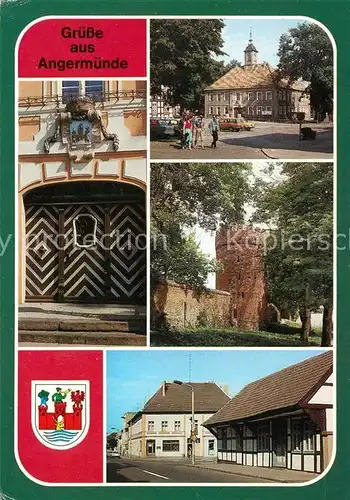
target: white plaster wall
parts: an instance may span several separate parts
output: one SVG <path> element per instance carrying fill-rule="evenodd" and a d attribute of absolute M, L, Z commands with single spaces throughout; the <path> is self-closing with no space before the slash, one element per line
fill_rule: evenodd
<path fill-rule="evenodd" d="M 314 472 L 314 456 L 313 454 L 311 455 L 304 455 L 304 470 L 307 472 Z"/>
<path fill-rule="evenodd" d="M 147 110 L 142 100 L 135 100 L 130 106 L 126 101 L 112 107 L 108 106 L 104 111 L 108 113 L 108 118 L 107 133 L 117 133 L 119 140 L 119 151 L 137 151 L 146 150 L 147 146 L 147 140 L 146 135 L 142 136 L 131 136 L 129 129 L 124 124 L 124 111 L 143 110 Z M 33 107 L 28 111 L 19 110 L 19 116 L 40 116 L 40 130 L 35 136 L 35 141 L 19 141 L 19 155 L 30 154 L 40 154 L 44 153 L 44 141 L 49 137 L 54 135 L 56 128 L 56 121 L 59 115 L 52 109 L 42 109 Z M 112 141 L 108 141 L 102 140 L 99 146 L 93 149 L 97 152 L 113 152 Z M 50 146 L 50 154 L 67 152 L 67 145 L 59 141 Z M 61 111 L 64 111 L 63 106 Z"/>
<path fill-rule="evenodd" d="M 327 407 L 326 412 L 326 430 L 332 432 L 333 432 L 334 423 L 333 422 L 333 410 L 332 408 L 328 409 Z"/>
<path fill-rule="evenodd" d="M 308 403 L 311 404 L 332 404 L 333 402 L 333 386 L 322 386 L 316 393 L 309 401 Z"/>
<path fill-rule="evenodd" d="M 301 455 L 293 454 L 292 455 L 292 469 L 297 470 L 301 470 Z"/>

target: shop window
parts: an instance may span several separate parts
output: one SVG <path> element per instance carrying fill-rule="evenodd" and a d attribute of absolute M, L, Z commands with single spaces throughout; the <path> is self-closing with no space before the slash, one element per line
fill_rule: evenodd
<path fill-rule="evenodd" d="M 162 445 L 162 451 L 165 452 L 178 452 L 180 447 L 179 446 L 179 440 L 163 440 Z"/>

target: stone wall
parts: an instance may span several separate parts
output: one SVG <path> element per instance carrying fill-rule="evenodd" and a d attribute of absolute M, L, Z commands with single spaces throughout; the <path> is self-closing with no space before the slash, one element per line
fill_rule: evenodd
<path fill-rule="evenodd" d="M 164 315 L 169 326 L 178 328 L 202 326 L 223 327 L 230 327 L 230 294 L 224 291 L 214 290 L 207 290 L 199 294 L 183 285 L 180 285 L 170 281 L 167 281 L 159 285 L 155 293 L 153 307 L 156 315 Z"/>
<path fill-rule="evenodd" d="M 223 266 L 223 272 L 217 274 L 216 281 L 217 290 L 223 290 L 231 294 L 230 313 L 231 324 L 239 328 L 249 330 L 258 330 L 261 323 L 267 321 L 267 287 L 263 260 L 264 238 L 269 233 L 249 228 L 239 227 L 217 233 L 216 238 L 216 256 Z"/>

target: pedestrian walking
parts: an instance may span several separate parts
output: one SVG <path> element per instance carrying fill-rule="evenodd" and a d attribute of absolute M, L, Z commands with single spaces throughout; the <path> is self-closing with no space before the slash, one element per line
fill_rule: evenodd
<path fill-rule="evenodd" d="M 217 119 L 214 115 L 210 123 L 209 124 L 209 129 L 212 135 L 213 140 L 212 141 L 211 147 L 214 148 L 216 148 L 216 143 L 218 140 L 218 132 L 220 131 L 219 124 L 218 120 Z"/>
<path fill-rule="evenodd" d="M 202 118 L 200 115 L 195 121 L 194 126 L 195 138 L 194 143 L 194 147 L 200 146 L 202 149 L 204 148 L 203 143 L 203 123 Z"/>
<path fill-rule="evenodd" d="M 184 122 L 183 130 L 184 142 L 182 149 L 189 148 L 187 149 L 192 149 L 193 135 L 193 124 L 189 116 L 187 116 Z"/>

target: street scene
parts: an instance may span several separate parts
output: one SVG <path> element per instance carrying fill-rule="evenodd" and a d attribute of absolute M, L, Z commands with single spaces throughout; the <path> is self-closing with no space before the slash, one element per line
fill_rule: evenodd
<path fill-rule="evenodd" d="M 329 123 L 312 124 L 313 129 L 317 131 L 318 141 L 302 141 L 299 137 L 300 124 L 288 123 L 256 122 L 254 128 L 249 131 L 243 130 L 238 132 L 226 131 L 219 134 L 216 148 L 211 148 L 212 138 L 209 128 L 209 120 L 203 120 L 203 147 L 196 147 L 192 149 L 182 149 L 181 140 L 176 138 L 167 138 L 151 141 L 151 158 L 156 159 L 174 159 L 174 154 L 179 159 L 193 160 L 210 159 L 216 160 L 237 158 L 244 159 L 318 159 L 333 159 L 333 125 Z"/>
<path fill-rule="evenodd" d="M 107 352 L 107 481 L 118 483 L 137 482 L 184 483 L 307 482 L 317 477 L 332 459 L 333 365 L 333 350 L 296 351 L 266 351 L 266 353 L 230 351 L 180 351 Z M 143 374 L 136 367 L 142 366 Z"/>
<path fill-rule="evenodd" d="M 126 482 L 145 483 L 149 482 L 162 483 L 240 483 L 268 483 L 274 481 L 269 479 L 251 477 L 240 474 L 228 473 L 223 470 L 211 470 L 205 463 L 196 465 L 169 460 L 163 461 L 148 459 L 140 459 L 136 460 L 123 457 L 119 458 L 107 457 L 107 482 L 114 482 L 121 483 Z"/>
<path fill-rule="evenodd" d="M 151 21 L 151 115 L 150 119 L 151 159 L 242 159 L 246 158 L 297 159 L 332 159 L 333 149 L 333 48 L 328 35 L 318 26 L 309 22 L 293 20 L 249 20 L 170 19 Z M 188 50 L 183 48 L 182 38 L 185 32 Z"/>

